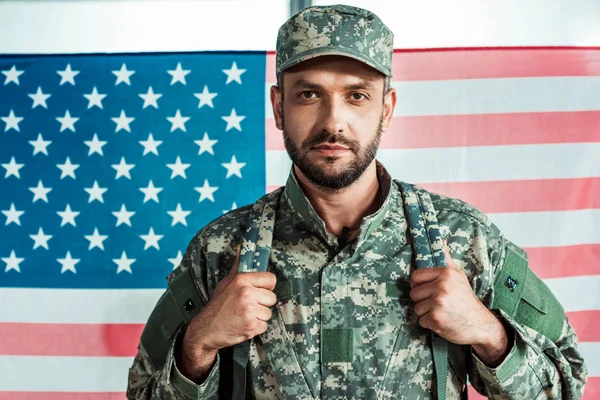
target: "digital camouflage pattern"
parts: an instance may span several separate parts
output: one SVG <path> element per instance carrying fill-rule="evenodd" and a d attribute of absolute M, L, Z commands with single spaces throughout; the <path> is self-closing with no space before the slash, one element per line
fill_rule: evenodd
<path fill-rule="evenodd" d="M 378 212 L 363 219 L 358 238 L 339 249 L 336 236 L 327 232 L 324 223 L 307 200 L 291 172 L 286 186 L 266 196 L 265 200 L 276 209 L 269 268 L 279 279 L 276 291 L 278 298 L 268 330 L 251 341 L 248 386 L 256 399 L 432 399 L 437 397 L 429 332 L 418 325 L 409 296 L 409 276 L 415 266 L 401 192 L 380 164 L 377 171 L 386 197 Z M 577 347 L 577 336 L 566 320 L 562 334 L 555 343 L 498 311 L 498 317 L 515 333 L 511 351 L 499 367 L 489 368 L 468 350 L 462 365 L 468 372 L 469 380 L 476 390 L 492 399 L 580 399 L 588 373 Z M 488 308 L 492 303 L 494 282 L 500 271 L 508 242 L 497 228 L 485 215 L 462 201 L 430 193 L 441 232 L 456 263 L 466 274 L 476 295 Z M 179 268 L 192 270 L 204 302 L 208 301 L 219 281 L 227 275 L 234 261 L 238 245 L 242 243 L 252 205 L 229 212 L 203 228 L 190 243 Z M 181 376 L 172 353 L 180 340 L 176 340 L 163 366 L 154 366 L 141 345 L 130 370 L 127 393 L 128 399 L 219 399 L 219 381 L 231 379 L 231 375 L 222 372 L 223 358 L 218 358 L 209 376 L 202 385 L 196 385 Z M 457 400 L 464 383 L 450 364 L 446 398 Z"/>
<path fill-rule="evenodd" d="M 314 57 L 325 55 L 340 55 L 350 57 L 363 62 L 387 76 L 393 75 L 391 69 L 393 50 L 393 33 L 375 14 L 365 9 L 344 5 L 320 6 L 307 7 L 292 17 L 280 27 L 276 45 L 276 73 Z"/>

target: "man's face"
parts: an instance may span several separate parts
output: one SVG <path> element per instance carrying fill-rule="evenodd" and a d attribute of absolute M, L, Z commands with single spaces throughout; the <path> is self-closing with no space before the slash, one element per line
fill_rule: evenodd
<path fill-rule="evenodd" d="M 312 183 L 325 189 L 337 190 L 348 187 L 358 179 L 374 160 L 380 142 L 381 134 L 388 129 L 395 102 L 395 94 L 393 90 L 384 96 L 384 75 L 356 60 L 339 56 L 322 56 L 302 63 L 285 71 L 281 88 L 272 88 L 271 96 L 277 125 L 283 132 L 285 146 L 295 166 Z"/>

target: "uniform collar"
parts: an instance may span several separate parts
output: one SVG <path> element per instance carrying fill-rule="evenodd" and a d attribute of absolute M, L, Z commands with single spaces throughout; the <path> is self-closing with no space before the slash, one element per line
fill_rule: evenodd
<path fill-rule="evenodd" d="M 331 233 L 327 232 L 325 223 L 315 210 L 302 189 L 298 182 L 292 166 L 284 191 L 284 196 L 300 221 L 307 229 L 317 234 L 332 246 L 337 246 L 337 237 Z M 382 164 L 376 161 L 376 172 L 381 187 L 384 200 L 380 208 L 374 213 L 363 218 L 361 222 L 356 247 L 360 247 L 376 229 L 380 226 L 393 202 L 392 198 L 398 195 L 395 190 L 390 190 L 392 186 L 392 179 Z"/>

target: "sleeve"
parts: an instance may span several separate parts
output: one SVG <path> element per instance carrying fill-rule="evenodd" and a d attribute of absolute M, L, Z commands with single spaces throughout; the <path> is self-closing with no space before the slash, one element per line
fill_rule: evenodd
<path fill-rule="evenodd" d="M 577 348 L 577 336 L 561 306 L 560 319 L 557 328 L 557 336 L 552 340 L 538 331 L 517 321 L 501 308 L 492 310 L 504 325 L 509 333 L 511 350 L 501 364 L 494 368 L 489 367 L 480 360 L 474 352 L 470 352 L 467 362 L 470 383 L 481 394 L 493 399 L 578 399 L 582 397 L 588 374 L 582 355 Z M 493 243 L 500 248 L 487 249 L 493 269 L 493 280 L 497 279 L 505 265 L 508 244 L 512 246 L 495 227 L 487 231 L 496 237 L 488 239 L 488 244 Z M 492 284 L 488 290 L 494 291 Z M 527 273 L 534 275 L 533 270 Z"/>
<path fill-rule="evenodd" d="M 167 400 L 210 399 L 218 399 L 220 358 L 218 354 L 211 371 L 203 383 L 199 385 L 186 378 L 179 370 L 176 364 L 175 351 L 183 335 L 183 330 L 171 346 L 164 366 L 157 370 L 141 343 L 138 346 L 138 351 L 128 375 L 127 399 L 134 400 L 162 399 Z"/>
<path fill-rule="evenodd" d="M 199 385 L 186 378 L 177 367 L 176 354 L 185 333 L 186 324 L 181 324 L 179 319 L 173 323 L 169 323 L 169 315 L 158 309 L 162 299 L 167 297 L 171 294 L 167 290 L 157 303 L 146 324 L 145 331 L 153 322 L 156 328 L 149 331 L 154 333 L 145 342 L 146 346 L 154 346 L 154 352 L 147 351 L 141 338 L 138 346 L 138 350 L 128 373 L 128 381 L 126 393 L 127 399 L 143 400 L 150 399 L 180 400 L 187 399 L 217 399 L 219 395 L 219 381 L 221 360 L 218 354 L 209 374 L 203 383 Z M 208 302 L 207 280 L 199 279 L 207 269 L 206 260 L 204 254 L 201 235 L 197 235 L 189 246 L 178 268 L 167 278 L 170 284 L 175 280 L 174 276 L 181 273 L 191 273 L 194 278 L 199 293 L 200 309 Z M 166 342 L 163 336 L 165 330 L 172 331 L 172 343 Z M 151 354 L 167 354 L 159 359 Z M 156 351 L 157 347 L 164 350 Z M 162 324 L 158 326 L 157 321 Z"/>

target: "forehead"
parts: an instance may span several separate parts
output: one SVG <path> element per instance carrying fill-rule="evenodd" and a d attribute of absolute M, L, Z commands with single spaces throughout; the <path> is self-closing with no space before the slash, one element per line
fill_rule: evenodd
<path fill-rule="evenodd" d="M 375 86 L 380 82 L 382 88 L 385 76 L 381 73 L 373 68 L 361 62 L 348 57 L 340 56 L 319 56 L 300 63 L 284 71 L 285 81 L 290 83 L 301 80 L 329 81 L 350 82 L 367 81 L 371 83 Z"/>

